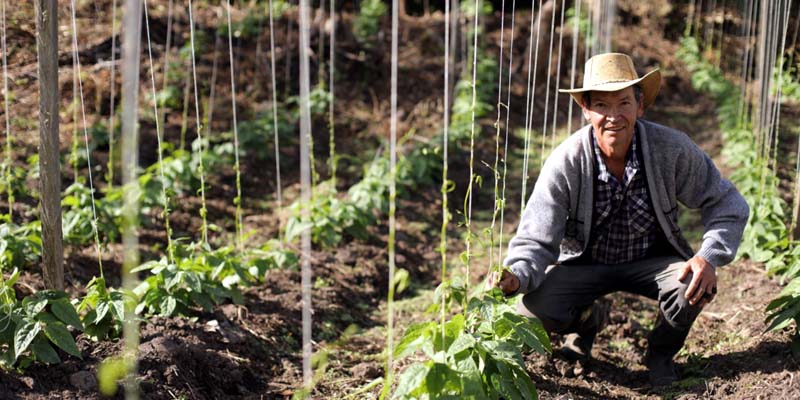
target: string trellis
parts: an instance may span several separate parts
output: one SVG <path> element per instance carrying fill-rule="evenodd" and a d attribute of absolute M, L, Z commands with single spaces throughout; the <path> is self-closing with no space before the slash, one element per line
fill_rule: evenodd
<path fill-rule="evenodd" d="M 229 49 L 230 71 L 232 112 L 234 137 L 234 145 L 236 192 L 236 196 L 234 200 L 236 208 L 235 214 L 237 246 L 240 251 L 244 248 L 243 239 L 242 206 L 241 208 L 242 198 L 241 175 L 240 169 L 239 146 L 239 139 L 237 118 L 236 95 L 235 75 L 234 71 L 235 67 L 233 54 L 231 14 L 231 5 L 230 0 L 228 0 L 227 5 L 228 39 Z"/>
<path fill-rule="evenodd" d="M 276 178 L 276 192 L 277 208 L 279 216 L 279 226 L 278 230 L 280 239 L 283 237 L 283 208 L 281 175 L 280 160 L 280 145 L 278 127 L 277 104 L 275 68 L 275 54 L 274 33 L 273 10 L 273 1 L 269 0 L 269 18 L 270 40 L 270 67 L 271 89 L 272 101 L 271 108 L 272 112 L 273 132 Z M 283 245 L 283 240 L 279 241 L 281 248 Z"/>
<path fill-rule="evenodd" d="M 192 0 L 189 0 L 188 4 L 190 31 L 191 59 L 192 78 L 194 90 L 195 116 L 196 126 L 196 131 L 198 147 L 197 152 L 199 156 L 198 173 L 200 177 L 200 186 L 201 204 L 200 215 L 202 220 L 201 231 L 202 242 L 207 244 L 208 238 L 207 209 L 206 207 L 205 178 L 204 164 L 203 160 L 205 153 L 201 125 L 199 105 L 199 97 L 197 85 L 196 63 L 195 50 L 195 40 L 193 12 L 193 7 Z"/>
<path fill-rule="evenodd" d="M 157 142 L 158 169 L 161 186 L 161 193 L 163 200 L 162 206 L 163 210 L 162 214 L 164 219 L 167 241 L 167 249 L 168 259 L 171 264 L 175 262 L 172 238 L 172 231 L 170 225 L 170 214 L 169 205 L 170 199 L 166 190 L 167 184 L 164 173 L 163 161 L 162 126 L 160 123 L 158 104 L 156 95 L 155 74 L 155 68 L 152 55 L 152 46 L 150 34 L 150 24 L 147 0 L 144 0 L 143 5 L 145 20 L 145 26 L 147 41 L 147 45 L 150 74 L 151 92 L 153 100 L 153 109 L 155 118 Z"/>
<path fill-rule="evenodd" d="M 13 218 L 13 208 L 15 197 L 12 186 L 13 178 L 13 174 L 12 170 L 13 166 L 12 151 L 12 137 L 10 124 L 9 103 L 8 72 L 7 63 L 6 28 L 6 0 L 0 1 L 0 10 L 2 21 L 2 36 L 0 39 L 0 45 L 2 49 L 3 83 L 4 110 L 6 141 L 5 152 L 6 156 L 5 177 L 5 182 L 8 199 L 8 203 L 9 209 L 8 213 L 10 222 Z"/>
<path fill-rule="evenodd" d="M 102 254 L 103 256 L 102 248 L 100 244 L 98 228 L 98 221 L 95 200 L 95 193 L 93 181 L 91 159 L 85 108 L 84 101 L 83 86 L 81 72 L 81 64 L 78 54 L 77 27 L 75 9 L 75 0 L 71 0 L 70 5 L 72 32 L 72 45 L 74 61 L 74 65 L 77 71 L 77 79 L 79 92 L 80 106 L 82 121 L 83 133 L 88 170 L 88 181 L 90 190 L 90 194 L 92 214 L 92 225 L 99 268 L 101 277 L 103 277 Z"/>

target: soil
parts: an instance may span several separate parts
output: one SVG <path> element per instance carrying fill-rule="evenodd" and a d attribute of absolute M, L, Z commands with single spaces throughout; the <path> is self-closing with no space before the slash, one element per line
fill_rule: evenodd
<path fill-rule="evenodd" d="M 789 345 L 792 328 L 765 334 L 764 307 L 780 290 L 780 283 L 766 275 L 762 266 L 741 260 L 719 270 L 720 294 L 701 314 L 677 360 L 684 376 L 668 388 L 651 388 L 640 360 L 655 313 L 655 303 L 626 293 L 609 296 L 612 307 L 609 325 L 600 333 L 590 361 L 573 365 L 557 358 L 530 355 L 525 360 L 542 399 L 600 398 L 728 398 L 800 398 L 800 364 L 792 357 Z M 243 304 L 224 304 L 207 313 L 197 310 L 187 317 L 150 317 L 142 321 L 138 368 L 143 398 L 220 399 L 224 398 L 289 399 L 302 384 L 300 272 L 293 270 L 271 270 L 264 284 L 245 289 Z M 366 241 L 347 237 L 336 249 L 315 248 L 310 257 L 313 270 L 313 348 L 326 362 L 319 363 L 312 398 L 377 398 L 382 385 L 368 385 L 383 376 L 386 339 L 388 227 L 376 223 Z M 343 192 L 360 177 L 363 165 L 379 150 L 389 133 L 389 24 L 384 18 L 381 39 L 369 49 L 360 44 L 349 30 L 355 17 L 349 4 L 337 24 L 336 149 L 342 155 L 338 188 Z M 686 69 L 674 56 L 683 27 L 672 20 L 685 18 L 685 9 L 656 0 L 652 8 L 632 6 L 621 1 L 625 16 L 618 28 L 613 47 L 632 56 L 641 70 L 660 66 L 664 79 L 659 100 L 645 117 L 686 131 L 729 174 L 720 155 L 722 144 L 712 100 L 692 89 Z M 441 126 L 444 19 L 440 12 L 402 18 L 398 92 L 399 133 L 412 132 L 404 150 L 434 138 Z M 435 181 L 401 197 L 398 204 L 397 265 L 410 272 L 411 286 L 397 296 L 394 333 L 397 338 L 409 324 L 432 318 L 425 311 L 440 279 L 438 241 L 441 218 L 440 182 Z M 100 398 L 95 375 L 100 362 L 121 352 L 121 342 L 93 342 L 76 332 L 81 360 L 60 352 L 63 363 L 51 366 L 39 364 L 0 373 L 0 399 Z M 34 110 L 37 103 L 35 36 L 32 5 L 9 5 L 9 72 L 15 100 L 10 111 L 15 138 L 14 160 L 20 167 L 38 144 Z M 108 117 L 111 46 L 111 1 L 78 2 L 79 47 L 89 125 Z M 242 157 L 245 229 L 255 231 L 250 240 L 257 244 L 275 237 L 288 212 L 276 213 L 274 157 L 253 152 Z M 211 83 L 215 29 L 225 15 L 222 6 L 195 6 L 196 29 L 211 39 L 197 60 L 201 97 L 206 98 L 212 84 L 215 88 L 212 140 L 231 128 L 229 67 L 226 39 L 218 47 L 217 82 Z M 271 106 L 267 29 L 260 34 L 234 41 L 239 121 L 248 120 Z M 227 244 L 233 231 L 235 186 L 233 168 L 226 166 L 209 176 L 209 217 L 221 230 L 210 233 L 213 244 Z M 275 22 L 277 90 L 283 95 L 297 92 L 297 11 L 289 11 Z M 510 122 L 512 129 L 524 126 L 527 44 L 531 12 L 517 10 Z M 60 7 L 61 45 L 62 151 L 68 154 L 74 130 L 81 126 L 72 111 L 72 56 L 69 47 L 69 6 Z M 67 291 L 75 297 L 83 293 L 85 284 L 99 272 L 94 248 L 66 248 Z M 296 126 L 281 148 L 284 205 L 299 197 Z M 198 197 L 183 194 L 170 218 L 178 236 L 196 236 L 200 225 Z M 457 222 L 468 179 L 468 147 L 452 149 L 450 173 L 457 186 L 449 201 Z M 493 195 L 490 169 L 476 161 L 476 170 L 487 182 L 474 193 L 475 231 L 490 224 Z M 167 25 L 167 1 L 149 1 L 155 63 L 163 65 Z M 156 256 L 166 239 L 155 209 L 140 233 L 142 254 Z M 326 116 L 314 119 L 316 167 L 327 178 L 328 131 Z M 510 135 L 509 199 L 520 199 L 520 163 L 510 158 L 521 154 L 522 137 Z M 494 112 L 479 122 L 486 138 L 477 140 L 476 160 L 494 161 Z M 144 165 L 156 161 L 156 130 L 151 118 L 142 118 L 140 157 Z M 121 246 L 111 244 L 102 257 L 109 284 L 120 285 Z M 173 50 L 188 42 L 188 14 L 184 6 L 175 8 Z M 177 144 L 181 135 L 182 109 L 171 109 L 165 117 L 164 140 Z M 92 150 L 95 183 L 102 191 L 109 149 L 107 143 Z M 499 11 L 484 21 L 490 55 L 499 53 L 500 17 Z M 453 222 L 448 229 L 448 258 L 455 261 L 464 249 L 462 227 Z M 36 219 L 36 198 L 24 197 L 15 207 L 15 222 Z M 516 226 L 520 202 L 509 200 L 504 228 L 507 240 Z M 23 273 L 21 288 L 43 290 L 40 270 L 33 268 Z M 317 52 L 321 30 L 311 31 L 312 77 L 321 65 Z M 484 252 L 477 256 L 471 280 L 483 279 L 488 261 Z M 143 57 L 141 91 L 149 94 L 149 69 Z M 568 97 L 559 98 L 559 121 L 567 121 Z M 689 217 L 685 231 L 701 230 L 698 217 Z M 569 86 L 568 65 L 562 65 L 561 87 Z M 64 167 L 64 187 L 73 181 L 72 170 Z M 533 126 L 541 126 L 544 112 L 535 112 Z M 193 137 L 195 123 L 192 111 L 186 123 Z M 536 92 L 544 93 L 545 74 L 540 76 Z M 654 13 L 658 5 L 672 8 L 666 13 Z M 246 15 L 244 7 L 233 15 L 239 21 Z M 536 99 L 536 108 L 543 111 L 544 99 Z M 150 105 L 143 94 L 141 111 Z M 164 70 L 155 68 L 158 83 Z M 506 20 L 505 38 L 512 33 Z M 409 360 L 398 361 L 400 371 Z"/>

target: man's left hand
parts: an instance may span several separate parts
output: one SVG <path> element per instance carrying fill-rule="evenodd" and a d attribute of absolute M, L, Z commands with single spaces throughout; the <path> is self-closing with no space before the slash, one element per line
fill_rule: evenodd
<path fill-rule="evenodd" d="M 685 294 L 685 298 L 689 299 L 689 304 L 694 305 L 699 304 L 701 308 L 714 299 L 717 291 L 717 279 L 715 269 L 709 262 L 702 257 L 695 256 L 687 261 L 678 278 L 679 281 L 683 281 L 691 272 L 692 277 Z"/>

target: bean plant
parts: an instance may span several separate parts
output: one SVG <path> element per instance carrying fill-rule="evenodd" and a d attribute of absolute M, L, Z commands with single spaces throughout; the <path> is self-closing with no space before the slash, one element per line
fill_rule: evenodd
<path fill-rule="evenodd" d="M 421 352 L 427 360 L 414 363 L 400 376 L 393 398 L 402 399 L 466 398 L 483 399 L 537 399 L 537 391 L 525 367 L 523 354 L 529 350 L 548 355 L 552 350 L 548 335 L 539 321 L 520 316 L 515 309 L 503 296 L 499 289 L 495 288 L 485 294 L 470 298 L 467 312 L 454 314 L 442 327 L 436 320 L 415 324 L 409 327 L 395 349 L 395 357 L 399 359 Z M 447 304 L 461 304 L 467 288 L 459 278 L 441 284 L 437 289 L 436 296 L 448 296 Z M 438 298 L 429 311 L 437 312 L 439 303 Z"/>
<path fill-rule="evenodd" d="M 0 271 L 7 271 L 13 268 L 24 268 L 33 265 L 38 262 L 41 256 L 42 247 L 41 230 L 41 223 L 38 221 L 34 221 L 20 225 L 12 223 L 7 213 L 0 216 L 1 225 L 0 223 Z"/>
<path fill-rule="evenodd" d="M 60 363 L 60 358 L 53 346 L 59 348 L 68 354 L 80 358 L 81 354 L 68 327 L 78 331 L 83 330 L 83 325 L 73 306 L 64 292 L 47 290 L 38 292 L 17 301 L 14 285 L 19 277 L 19 270 L 15 270 L 8 279 L 0 279 L 0 364 L 8 367 L 17 366 L 24 368 L 35 360 L 50 364 Z"/>

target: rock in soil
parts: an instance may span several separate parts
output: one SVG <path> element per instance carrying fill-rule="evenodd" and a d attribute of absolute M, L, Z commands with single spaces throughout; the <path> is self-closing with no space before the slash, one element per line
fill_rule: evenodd
<path fill-rule="evenodd" d="M 95 391 L 97 387 L 97 380 L 94 373 L 87 371 L 80 371 L 70 375 L 69 380 L 70 384 L 74 387 L 80 391 L 86 391 L 88 392 Z"/>
<path fill-rule="evenodd" d="M 373 379 L 381 375 L 382 371 L 374 365 L 369 363 L 364 363 L 354 366 L 351 370 L 352 376 L 362 377 L 366 379 Z"/>

